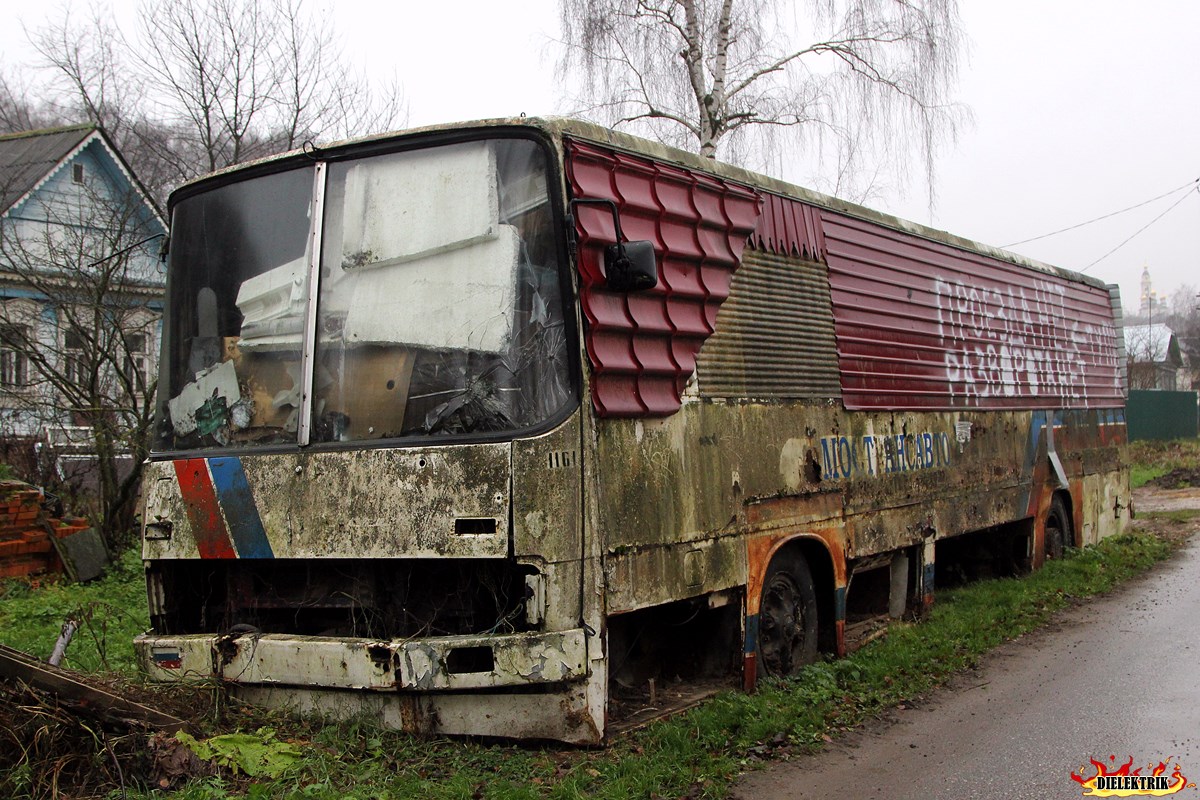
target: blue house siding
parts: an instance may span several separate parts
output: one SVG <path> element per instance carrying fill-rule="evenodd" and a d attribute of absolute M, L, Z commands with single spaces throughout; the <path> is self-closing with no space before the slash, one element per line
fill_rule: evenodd
<path fill-rule="evenodd" d="M 117 277 L 118 285 L 105 296 L 120 324 L 111 324 L 106 333 L 145 335 L 149 380 L 153 379 L 161 337 L 161 311 L 166 278 L 158 256 L 167 227 L 161 215 L 106 136 L 96 128 L 78 127 L 0 137 L 0 228 L 10 260 L 0 251 L 0 324 L 23 325 L 49 353 L 57 354 L 57 372 L 61 373 L 67 362 L 65 315 L 71 311 L 70 291 L 51 290 L 50 298 L 34 284 L 44 276 L 60 276 L 80 281 L 82 296 L 78 308 L 91 307 L 84 269 L 141 240 L 157 237 L 134 248 L 125 260 L 125 272 Z M 50 394 L 51 390 L 43 383 L 26 389 L 0 386 L 0 437 L 45 438 L 47 425 L 77 425 L 76 415 Z"/>
<path fill-rule="evenodd" d="M 125 228 L 126 239 L 133 241 L 168 232 L 165 223 L 101 137 L 95 133 L 62 160 L 22 199 L 15 203 L 3 216 L 13 224 L 13 234 L 26 240 L 33 241 L 45 236 L 48 228 L 75 228 L 94 229 L 97 220 L 104 221 L 112 215 L 107 209 L 132 206 L 132 218 Z M 133 269 L 129 277 L 142 284 L 163 286 L 164 274 L 158 259 L 159 245 L 157 240 L 140 248 L 140 257 L 132 261 Z M 75 183 L 75 166 L 83 167 L 83 183 Z M 107 253 L 98 253 L 94 256 L 101 259 Z M 97 238 L 102 238 L 102 231 L 96 230 Z"/>

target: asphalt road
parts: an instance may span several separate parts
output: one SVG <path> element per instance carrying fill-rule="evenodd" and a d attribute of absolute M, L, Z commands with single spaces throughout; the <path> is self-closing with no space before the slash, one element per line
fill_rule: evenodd
<path fill-rule="evenodd" d="M 1087 764 L 1087 777 L 1095 774 L 1088 757 L 1118 766 L 1132 756 L 1134 769 L 1172 757 L 1188 780 L 1200 786 L 1200 544 L 1195 539 L 1174 559 L 1108 596 L 1067 611 L 1048 627 L 999 648 L 975 670 L 913 708 L 902 709 L 818 753 L 743 776 L 733 793 L 740 800 L 824 798 L 952 799 L 1079 798 L 1084 791 L 1069 775 Z M 1174 797 L 1200 799 L 1200 788 L 1186 788 Z"/>

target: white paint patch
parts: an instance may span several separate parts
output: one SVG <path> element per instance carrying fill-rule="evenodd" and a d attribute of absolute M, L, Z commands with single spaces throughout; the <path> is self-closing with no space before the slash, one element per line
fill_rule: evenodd
<path fill-rule="evenodd" d="M 525 532 L 536 540 L 540 540 L 544 537 L 546 524 L 544 512 L 540 511 L 532 511 L 526 514 L 524 519 L 525 527 Z"/>
<path fill-rule="evenodd" d="M 802 483 L 802 466 L 804 455 L 808 445 L 805 439 L 791 438 L 785 443 L 781 451 L 779 465 L 780 476 L 788 490 L 797 491 Z"/>

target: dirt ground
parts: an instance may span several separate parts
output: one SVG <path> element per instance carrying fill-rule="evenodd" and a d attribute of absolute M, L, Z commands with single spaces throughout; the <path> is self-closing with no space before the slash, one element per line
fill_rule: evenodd
<path fill-rule="evenodd" d="M 1134 491 L 1134 513 L 1143 515 L 1154 512 L 1165 512 L 1191 510 L 1200 510 L 1200 479 L 1196 483 L 1186 488 L 1160 488 L 1154 485 L 1148 485 Z M 1137 526 L 1151 525 L 1156 521 L 1143 518 L 1135 519 Z"/>
<path fill-rule="evenodd" d="M 1148 482 L 1147 487 L 1163 489 L 1181 489 L 1200 486 L 1200 468 L 1176 468 L 1163 475 Z"/>

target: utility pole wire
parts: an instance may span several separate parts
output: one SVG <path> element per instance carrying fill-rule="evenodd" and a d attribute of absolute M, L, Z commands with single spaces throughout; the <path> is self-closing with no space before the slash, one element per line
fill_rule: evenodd
<path fill-rule="evenodd" d="M 1117 211 L 1049 233 L 1004 245 L 1000 247 L 1008 248 L 1050 237 L 1095 223 L 1144 206 L 1196 185 L 1200 185 L 1200 177 L 1153 198 Z"/>
<path fill-rule="evenodd" d="M 1114 253 L 1134 238 L 1146 230 L 1183 202 L 1192 192 L 1188 192 L 1183 195 L 1174 203 L 1160 214 L 1115 247 L 1079 271 L 1086 272 L 1094 266 Z M 1197 187 L 1197 193 L 1200 194 L 1200 184 Z"/>

